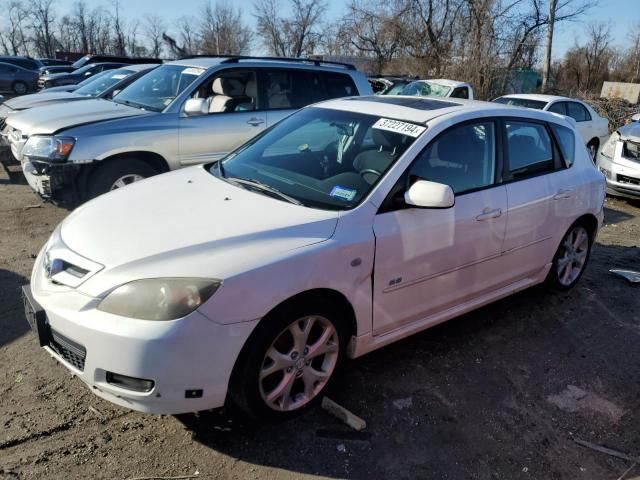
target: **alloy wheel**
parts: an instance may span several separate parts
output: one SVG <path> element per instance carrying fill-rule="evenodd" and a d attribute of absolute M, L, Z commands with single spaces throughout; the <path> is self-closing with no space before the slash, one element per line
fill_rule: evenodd
<path fill-rule="evenodd" d="M 578 225 L 573 228 L 565 237 L 561 246 L 561 251 L 557 261 L 557 274 L 559 283 L 565 287 L 572 285 L 581 274 L 585 266 L 589 250 L 589 236 L 586 230 L 583 226 Z"/>
<path fill-rule="evenodd" d="M 116 180 L 113 184 L 110 190 L 114 190 L 128 185 L 135 182 L 140 181 L 146 178 L 142 176 L 137 174 L 129 174 L 121 177 Z"/>
<path fill-rule="evenodd" d="M 259 374 L 259 389 L 262 399 L 269 408 L 281 412 L 297 410 L 313 400 L 323 389 L 329 381 L 338 361 L 339 351 L 339 338 L 337 330 L 327 318 L 315 314 L 297 319 L 281 332 L 267 350 L 262 362 Z"/>

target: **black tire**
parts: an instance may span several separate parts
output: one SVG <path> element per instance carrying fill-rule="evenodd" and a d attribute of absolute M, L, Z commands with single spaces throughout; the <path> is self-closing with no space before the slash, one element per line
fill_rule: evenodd
<path fill-rule="evenodd" d="M 594 163 L 595 164 L 597 160 L 597 155 L 598 151 L 599 143 L 596 139 L 592 139 L 587 145 L 587 148 L 591 156 L 591 158 Z"/>
<path fill-rule="evenodd" d="M 113 189 L 117 181 L 127 176 L 136 176 L 146 178 L 153 176 L 159 173 L 147 163 L 141 160 L 134 158 L 118 158 L 120 159 L 108 161 L 104 164 L 96 167 L 89 177 L 87 189 L 87 198 L 92 199 Z"/>
<path fill-rule="evenodd" d="M 12 88 L 12 89 L 16 95 L 22 95 L 27 93 L 28 91 L 28 86 L 25 82 L 21 81 L 17 81 L 13 83 Z"/>
<path fill-rule="evenodd" d="M 339 319 L 344 318 L 339 310 L 318 299 L 308 299 L 304 301 L 295 301 L 278 308 L 261 321 L 245 345 L 238 359 L 231 378 L 229 389 L 230 400 L 245 414 L 252 420 L 275 420 L 288 418 L 308 409 L 317 403 L 332 387 L 340 371 L 346 352 L 349 330 Z M 311 400 L 294 410 L 287 411 L 277 410 L 268 405 L 261 393 L 265 382 L 275 380 L 274 384 L 280 384 L 286 374 L 284 371 L 276 372 L 270 377 L 260 380 L 260 371 L 265 365 L 267 351 L 288 327 L 308 316 L 318 316 L 329 321 L 334 328 L 337 335 L 337 359 L 325 385 L 315 393 Z M 302 377 L 297 377 L 294 382 L 303 383 L 297 387 L 293 382 L 292 393 L 305 384 Z M 280 381 L 276 376 L 283 373 Z"/>
<path fill-rule="evenodd" d="M 573 224 L 564 235 L 556 252 L 553 259 L 552 266 L 545 281 L 546 285 L 553 290 L 560 291 L 567 291 L 574 287 L 580 279 L 587 267 L 590 256 L 593 243 L 593 232 L 586 222 L 578 221 Z M 566 247 L 565 243 L 569 240 L 576 229 L 582 229 L 586 232 L 588 245 L 585 258 L 580 271 L 575 278 L 572 278 L 568 283 L 561 278 L 560 265 L 561 258 L 565 258 Z"/>

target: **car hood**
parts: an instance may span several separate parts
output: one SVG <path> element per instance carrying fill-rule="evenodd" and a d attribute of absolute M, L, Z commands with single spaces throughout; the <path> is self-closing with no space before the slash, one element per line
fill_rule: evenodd
<path fill-rule="evenodd" d="M 75 76 L 77 76 L 77 74 L 73 74 L 73 72 L 62 72 L 58 73 L 51 73 L 43 76 L 44 81 L 49 81 L 67 78 Z"/>
<path fill-rule="evenodd" d="M 271 262 L 293 250 L 326 240 L 332 236 L 338 220 L 339 212 L 314 209 L 296 205 L 234 186 L 213 176 L 200 165 L 151 178 L 99 197 L 77 209 L 60 226 L 61 239 L 68 248 L 83 257 L 104 266 L 104 270 L 81 286 L 81 291 L 97 297 L 113 286 L 139 278 L 170 276 L 175 277 L 200 277 L 224 279 Z"/>
<path fill-rule="evenodd" d="M 91 99 L 86 101 L 72 102 L 63 108 L 56 104 L 49 105 L 13 114 L 7 122 L 9 126 L 21 132 L 23 137 L 35 134 L 52 134 L 70 127 L 132 116 L 148 114 L 151 112 L 102 99 Z"/>
<path fill-rule="evenodd" d="M 5 102 L 5 105 L 14 110 L 22 110 L 45 105 L 64 101 L 83 100 L 92 98 L 68 92 L 45 92 L 21 96 L 15 97 Z"/>
<path fill-rule="evenodd" d="M 632 122 L 622 127 L 618 130 L 623 140 L 631 140 L 640 142 L 640 122 Z"/>

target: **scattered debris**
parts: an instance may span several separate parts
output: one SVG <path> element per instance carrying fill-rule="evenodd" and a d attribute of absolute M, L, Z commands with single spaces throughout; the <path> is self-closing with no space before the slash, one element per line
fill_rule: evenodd
<path fill-rule="evenodd" d="M 344 444 L 338 444 L 337 447 L 337 451 L 341 452 L 342 453 L 346 452 L 346 448 Z"/>
<path fill-rule="evenodd" d="M 582 410 L 588 410 L 609 417 L 613 422 L 618 422 L 625 413 L 623 409 L 611 402 L 594 394 L 581 389 L 572 385 L 568 385 L 566 389 L 559 394 L 546 397 L 548 401 L 564 411 L 572 413 Z"/>
<path fill-rule="evenodd" d="M 625 278 L 628 282 L 636 284 L 640 284 L 640 272 L 629 270 L 613 269 L 608 270 L 614 274 Z"/>
<path fill-rule="evenodd" d="M 413 400 L 412 397 L 406 397 L 408 398 L 404 398 L 398 399 L 393 401 L 393 404 L 396 409 L 401 410 L 408 408 L 411 408 L 413 404 Z"/>
<path fill-rule="evenodd" d="M 615 457 L 633 462 L 635 464 L 640 463 L 640 457 L 634 457 L 619 451 L 595 444 L 594 443 L 576 438 L 573 438 L 574 442 L 584 447 Z"/>
<path fill-rule="evenodd" d="M 28 209 L 41 208 L 42 206 L 42 204 L 37 204 L 33 205 L 27 205 L 23 207 L 24 210 Z"/>
<path fill-rule="evenodd" d="M 337 418 L 341 420 L 355 430 L 358 431 L 365 429 L 367 425 L 365 421 L 327 397 L 323 397 L 322 402 L 322 408 Z"/>
<path fill-rule="evenodd" d="M 157 476 L 135 477 L 131 477 L 126 480 L 182 480 L 187 479 L 198 478 L 200 472 L 196 471 L 194 475 L 174 476 L 167 477 L 163 476 Z"/>
<path fill-rule="evenodd" d="M 89 405 L 88 410 L 95 414 L 96 415 L 101 418 L 104 418 L 104 414 L 97 409 L 91 405 Z"/>

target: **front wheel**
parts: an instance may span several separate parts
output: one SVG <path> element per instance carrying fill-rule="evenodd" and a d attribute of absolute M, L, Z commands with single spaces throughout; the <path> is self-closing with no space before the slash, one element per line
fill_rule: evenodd
<path fill-rule="evenodd" d="M 338 320 L 337 312 L 319 303 L 312 302 L 283 309 L 264 319 L 250 339 L 235 371 L 230 393 L 234 402 L 253 418 L 272 418 L 285 417 L 299 412 L 315 403 L 330 386 L 342 362 L 346 348 L 347 333 Z"/>
<path fill-rule="evenodd" d="M 586 227 L 582 224 L 578 223 L 573 225 L 566 234 L 563 239 L 554 258 L 552 266 L 547 278 L 547 284 L 552 287 L 562 290 L 567 290 L 573 287 L 578 281 L 584 272 L 589 258 L 592 244 L 592 238 Z"/>
<path fill-rule="evenodd" d="M 157 174 L 158 172 L 145 162 L 134 158 L 121 158 L 121 159 L 109 161 L 106 164 L 98 166 L 91 174 L 87 191 L 89 200 L 104 193 L 121 188 Z"/>
<path fill-rule="evenodd" d="M 18 95 L 22 95 L 28 92 L 28 88 L 27 84 L 21 81 L 17 81 L 13 84 L 12 88 L 15 94 Z"/>

